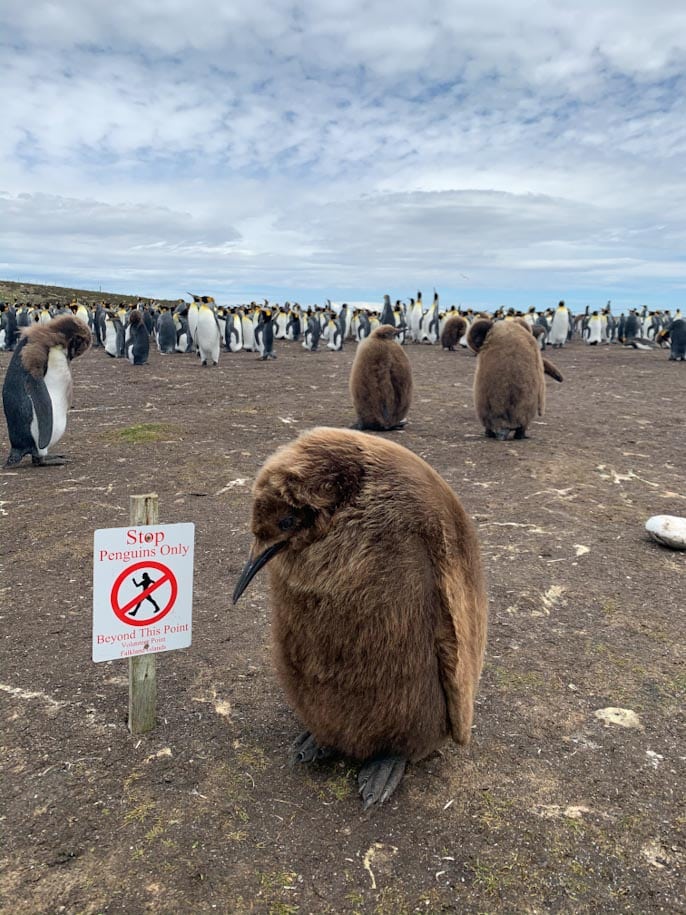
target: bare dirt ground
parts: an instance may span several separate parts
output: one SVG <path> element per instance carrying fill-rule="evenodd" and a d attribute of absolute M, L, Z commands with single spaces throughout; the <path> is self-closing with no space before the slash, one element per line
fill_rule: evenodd
<path fill-rule="evenodd" d="M 313 425 L 347 426 L 354 419 L 346 388 L 354 348 L 308 355 L 298 344 L 277 343 L 278 361 L 262 364 L 251 354 L 222 354 L 218 368 L 202 369 L 193 356 L 152 356 L 147 367 L 134 367 L 93 350 L 74 363 L 75 403 L 60 449 L 73 461 L 64 468 L 33 468 L 28 460 L 12 472 L 0 471 L 2 542 L 0 697 L 2 708 L 0 907 L 3 913 L 349 913 L 685 912 L 685 845 L 685 556 L 650 542 L 642 527 L 650 514 L 686 514 L 684 475 L 685 365 L 667 362 L 667 352 L 585 347 L 579 342 L 551 355 L 565 376 L 564 385 L 548 382 L 548 412 L 524 441 L 501 443 L 484 438 L 470 401 L 475 357 L 427 346 L 407 346 L 417 389 L 407 428 L 394 438 L 429 461 L 451 483 L 478 526 L 489 581 L 490 635 L 470 749 L 451 746 L 412 768 L 388 805 L 364 814 L 356 791 L 356 765 L 342 760 L 292 772 L 285 763 L 289 744 L 300 728 L 285 703 L 270 664 L 266 580 L 258 577 L 235 609 L 229 599 L 249 546 L 250 485 L 261 462 L 280 444 Z M 158 727 L 148 736 L 133 739 L 126 729 L 127 663 L 91 661 L 93 530 L 127 525 L 130 493 L 158 492 L 161 521 L 197 524 L 193 647 L 159 656 Z M 634 711 L 637 727 L 603 723 L 595 711 L 611 706 Z M 0 353 L 3 374 L 11 354 Z"/>

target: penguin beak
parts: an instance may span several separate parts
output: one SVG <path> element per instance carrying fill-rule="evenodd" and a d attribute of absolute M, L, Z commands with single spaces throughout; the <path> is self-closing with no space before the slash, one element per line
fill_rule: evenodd
<path fill-rule="evenodd" d="M 242 571 L 234 590 L 232 600 L 234 606 L 252 579 L 263 566 L 267 564 L 274 555 L 287 545 L 287 539 L 276 543 L 268 547 L 261 553 L 257 557 L 253 558 L 252 554 L 254 545 L 249 559 Z"/>

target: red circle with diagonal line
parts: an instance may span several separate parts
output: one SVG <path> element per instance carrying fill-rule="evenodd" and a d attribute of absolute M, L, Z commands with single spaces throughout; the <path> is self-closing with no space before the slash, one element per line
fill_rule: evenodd
<path fill-rule="evenodd" d="M 152 561 L 145 561 L 129 566 L 121 572 L 113 584 L 110 597 L 111 606 L 115 614 L 122 622 L 132 626 L 145 626 L 162 619 L 173 609 L 178 593 L 178 584 L 175 576 L 170 568 L 160 563 Z M 134 573 L 143 569 L 151 569 L 162 573 L 162 577 L 154 581 L 152 585 L 120 607 L 119 591 L 126 580 Z M 131 608 L 143 601 L 166 583 L 170 584 L 171 592 L 167 604 L 151 617 L 144 619 L 138 620 L 126 615 Z"/>

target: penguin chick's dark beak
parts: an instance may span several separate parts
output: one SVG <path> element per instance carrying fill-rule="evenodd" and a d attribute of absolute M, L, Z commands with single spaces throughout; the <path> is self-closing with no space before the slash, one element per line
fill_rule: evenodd
<path fill-rule="evenodd" d="M 254 559 L 251 557 L 245 565 L 233 592 L 232 602 L 235 605 L 246 588 L 252 579 L 263 566 L 267 564 L 274 555 L 287 545 L 288 540 L 283 540 L 278 542 L 267 548 Z"/>

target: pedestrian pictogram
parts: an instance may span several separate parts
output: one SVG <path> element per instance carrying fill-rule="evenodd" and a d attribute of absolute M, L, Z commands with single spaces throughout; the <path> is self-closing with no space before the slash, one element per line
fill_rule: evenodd
<path fill-rule="evenodd" d="M 145 626 L 153 621 L 158 622 L 170 613 L 174 606 L 178 593 L 178 583 L 172 570 L 164 564 L 152 561 L 144 561 L 127 567 L 117 578 L 113 584 L 110 599 L 112 610 L 121 621 L 132 626 Z"/>
<path fill-rule="evenodd" d="M 191 643 L 194 525 L 189 522 L 169 525 L 146 525 L 95 531 L 94 542 L 93 614 L 93 661 L 104 661 L 188 647 Z"/>

